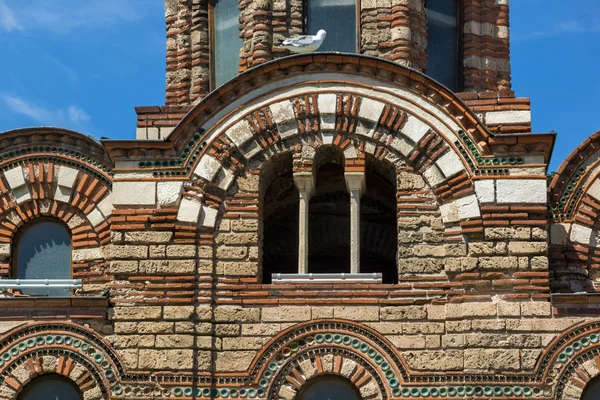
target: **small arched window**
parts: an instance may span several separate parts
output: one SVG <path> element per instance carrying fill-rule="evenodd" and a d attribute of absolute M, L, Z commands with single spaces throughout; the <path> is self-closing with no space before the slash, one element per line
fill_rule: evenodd
<path fill-rule="evenodd" d="M 428 58 L 427 69 L 427 74 L 443 84 L 453 91 L 460 91 L 462 82 L 461 75 L 462 70 L 461 66 L 462 62 L 462 45 L 460 23 L 460 0 L 427 0 L 426 3 L 428 24 L 427 39 L 427 54 Z"/>
<path fill-rule="evenodd" d="M 239 18 L 240 14 L 238 0 L 212 0 L 210 4 L 212 9 L 212 51 L 213 59 L 212 66 L 214 86 L 213 89 L 222 85 L 236 76 L 238 72 L 240 57 L 240 51 L 243 46 L 243 42 L 239 35 Z"/>
<path fill-rule="evenodd" d="M 71 239 L 69 231 L 66 226 L 61 223 L 51 220 L 39 220 L 24 226 L 17 237 L 15 253 L 15 263 L 16 267 L 15 278 L 20 279 L 71 279 Z M 25 288 L 21 291 L 30 294 L 45 294 L 51 296 L 69 296 L 69 289 L 29 289 Z"/>
<path fill-rule="evenodd" d="M 56 374 L 49 374 L 37 378 L 31 381 L 24 389 L 18 398 L 18 400 L 45 400 L 49 399 L 56 400 L 82 400 L 82 396 L 80 391 L 72 381 L 66 378 Z"/>
<path fill-rule="evenodd" d="M 350 382 L 343 378 L 331 375 L 329 376 L 321 376 L 311 381 L 301 390 L 295 400 L 361 400 L 360 395 L 355 387 Z"/>
<path fill-rule="evenodd" d="M 358 5 L 357 0 L 305 0 L 305 30 L 307 34 L 315 35 L 320 29 L 324 29 L 327 33 L 326 38 L 318 51 L 333 51 L 354 53 L 357 52 L 357 11 Z"/>
<path fill-rule="evenodd" d="M 592 379 L 586 386 L 581 397 L 581 400 L 595 400 L 600 399 L 600 377 L 599 377 Z"/>

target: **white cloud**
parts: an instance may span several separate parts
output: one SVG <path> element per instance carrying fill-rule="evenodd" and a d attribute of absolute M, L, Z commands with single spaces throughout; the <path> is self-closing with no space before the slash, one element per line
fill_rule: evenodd
<path fill-rule="evenodd" d="M 23 30 L 19 23 L 13 11 L 5 4 L 3 0 L 0 0 L 0 29 L 10 32 L 14 30 Z"/>
<path fill-rule="evenodd" d="M 90 119 L 90 117 L 85 111 L 78 107 L 73 105 L 71 105 L 67 108 L 67 112 L 68 118 L 72 123 L 76 124 L 80 124 L 88 122 Z"/>
<path fill-rule="evenodd" d="M 25 30 L 44 30 L 59 33 L 70 33 L 76 30 L 89 29 L 100 29 L 117 24 L 131 22 L 154 14 L 154 10 L 147 5 L 150 0 L 32 0 L 25 1 L 20 0 L 0 0 L 0 13 L 2 9 L 1 5 L 5 2 L 11 4 L 12 10 L 11 15 L 13 21 L 22 20 L 21 28 Z M 1 13 L 0 20 L 4 20 Z"/>
<path fill-rule="evenodd" d="M 47 126 L 67 127 L 80 128 L 90 121 L 91 117 L 82 109 L 75 105 L 69 105 L 68 107 L 54 110 L 51 110 L 37 105 L 32 102 L 19 97 L 6 94 L 2 94 L 0 97 L 3 101 L 9 110 L 15 113 L 23 115 L 29 118 L 37 124 Z"/>

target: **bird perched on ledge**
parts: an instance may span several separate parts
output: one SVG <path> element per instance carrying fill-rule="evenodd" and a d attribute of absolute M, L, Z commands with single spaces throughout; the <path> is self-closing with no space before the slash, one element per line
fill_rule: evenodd
<path fill-rule="evenodd" d="M 324 40 L 326 36 L 326 30 L 320 29 L 316 35 L 303 35 L 290 38 L 287 38 L 280 43 L 279 46 L 283 47 L 293 52 L 298 53 L 306 53 L 316 51 L 320 47 Z"/>

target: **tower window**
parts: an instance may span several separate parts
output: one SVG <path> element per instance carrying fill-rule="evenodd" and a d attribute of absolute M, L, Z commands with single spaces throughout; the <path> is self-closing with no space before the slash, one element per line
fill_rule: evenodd
<path fill-rule="evenodd" d="M 240 51 L 243 46 L 243 42 L 239 35 L 239 17 L 238 0 L 213 0 L 212 5 L 212 30 L 213 36 L 212 40 L 213 56 L 212 68 L 213 72 L 214 85 L 213 89 L 222 85 L 236 76 L 238 70 L 240 58 Z"/>
<path fill-rule="evenodd" d="M 305 0 L 306 20 L 306 33 L 315 35 L 319 29 L 323 29 L 328 33 L 325 40 L 318 51 L 333 51 L 353 53 L 357 51 L 357 0 Z"/>
<path fill-rule="evenodd" d="M 594 378 L 587 384 L 585 388 L 581 397 L 582 400 L 595 400 L 600 398 L 600 382 L 599 378 Z"/>
<path fill-rule="evenodd" d="M 428 22 L 427 53 L 428 57 L 427 74 L 433 78 L 446 86 L 451 90 L 455 92 L 461 90 L 461 76 L 460 78 L 462 60 L 461 53 L 461 49 L 459 0 L 427 0 L 426 5 Z"/>
<path fill-rule="evenodd" d="M 47 220 L 34 222 L 24 227 L 17 240 L 15 259 L 16 270 L 15 278 L 20 279 L 71 279 L 71 240 L 69 231 L 64 225 L 58 222 Z M 66 296 L 70 294 L 68 289 L 62 289 L 54 288 L 50 289 L 24 288 L 23 292 L 29 294 L 45 294 L 51 296 Z"/>

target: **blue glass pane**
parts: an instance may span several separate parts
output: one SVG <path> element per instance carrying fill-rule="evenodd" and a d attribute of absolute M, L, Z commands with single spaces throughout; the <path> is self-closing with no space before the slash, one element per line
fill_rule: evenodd
<path fill-rule="evenodd" d="M 460 71 L 459 67 L 460 59 L 459 49 L 458 0 L 427 0 L 428 32 L 428 43 L 427 47 L 428 61 L 427 74 L 443 84 L 453 91 L 459 91 L 459 75 Z"/>
<path fill-rule="evenodd" d="M 600 381 L 598 380 L 592 380 L 585 389 L 584 392 L 583 396 L 580 398 L 583 400 L 596 400 L 600 399 Z"/>
<path fill-rule="evenodd" d="M 318 50 L 321 51 L 356 52 L 356 0 L 307 0 L 308 4 L 307 17 L 307 33 L 315 35 L 319 29 L 324 29 L 327 33 L 326 39 Z"/>
<path fill-rule="evenodd" d="M 349 383 L 341 379 L 335 378 L 322 378 L 309 385 L 306 390 L 299 396 L 297 400 L 361 400 L 356 391 Z"/>
<path fill-rule="evenodd" d="M 29 384 L 22 396 L 19 397 L 19 400 L 81 400 L 81 396 L 77 388 L 71 383 L 60 378 L 53 379 L 51 378 L 42 377 Z"/>
<path fill-rule="evenodd" d="M 27 227 L 18 242 L 17 255 L 17 278 L 22 279 L 71 279 L 71 240 L 67 228 L 61 224 L 49 221 L 41 221 Z M 66 296 L 70 294 L 70 289 L 45 289 L 29 288 L 22 291 L 28 294 L 42 294 L 50 296 Z"/>
<path fill-rule="evenodd" d="M 242 40 L 239 36 L 239 17 L 238 0 L 214 0 L 214 52 L 215 58 L 214 63 L 216 87 L 220 86 L 236 76 L 240 61 L 239 54 L 243 44 Z"/>

